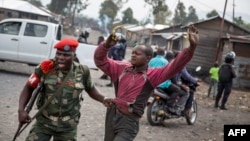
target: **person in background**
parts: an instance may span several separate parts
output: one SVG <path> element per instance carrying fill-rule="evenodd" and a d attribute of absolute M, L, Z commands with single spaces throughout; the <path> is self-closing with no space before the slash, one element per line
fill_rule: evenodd
<path fill-rule="evenodd" d="M 152 68 L 160 68 L 168 64 L 168 61 L 164 58 L 165 52 L 164 48 L 159 47 L 156 52 L 157 53 L 155 57 L 154 57 L 149 61 L 148 66 Z M 170 81 L 169 79 L 165 81 L 158 86 L 156 87 L 162 90 L 168 94 L 170 95 L 173 92 L 169 93 L 167 90 L 171 84 L 171 79 Z M 174 102 L 173 103 L 170 99 L 168 102 L 169 102 L 168 105 L 172 107 Z"/>
<path fill-rule="evenodd" d="M 183 83 L 182 80 L 182 78 L 184 78 L 188 81 L 192 83 L 197 83 L 195 79 L 190 75 L 186 69 L 186 67 L 185 67 L 173 77 L 172 76 L 171 80 L 173 87 L 172 89 L 178 92 L 178 95 L 174 95 L 180 97 L 176 104 L 175 103 L 175 108 L 171 109 L 173 113 L 175 113 L 178 115 L 180 115 L 183 110 L 186 115 L 189 115 L 190 110 L 192 105 L 193 97 L 193 92 L 189 90 L 188 85 Z M 176 58 L 179 53 L 179 51 L 173 51 L 175 52 L 169 51 L 168 51 L 165 57 L 170 63 L 174 58 Z"/>
<path fill-rule="evenodd" d="M 78 44 L 77 40 L 69 39 L 63 39 L 57 43 L 54 47 L 56 49 L 56 54 L 54 59 L 50 59 L 42 61 L 35 69 L 25 84 L 23 89 L 21 92 L 19 100 L 18 117 L 20 124 L 30 122 L 31 118 L 25 110 L 25 108 L 31 97 L 33 91 L 41 80 L 44 84 L 44 89 L 42 90 L 37 104 L 38 110 L 41 110 L 41 113 L 36 116 L 36 121 L 32 127 L 26 140 L 27 141 L 49 141 L 53 137 L 54 140 L 61 141 L 77 141 L 77 126 L 79 122 L 80 118 L 80 110 L 82 98 L 82 91 L 85 90 L 91 98 L 95 99 L 101 103 L 106 102 L 103 104 L 109 105 L 107 102 L 111 102 L 111 99 L 106 99 L 97 89 L 91 79 L 89 68 L 86 66 L 73 61 Z M 49 100 L 52 95 L 55 95 L 50 103 L 49 102 L 46 108 L 42 108 Z"/>
<path fill-rule="evenodd" d="M 190 61 L 193 55 L 199 39 L 198 30 L 194 26 L 190 26 L 188 29 L 190 47 L 185 49 L 171 62 L 163 67 L 151 69 L 153 68 L 148 67 L 148 64 L 151 59 L 153 55 L 153 51 L 151 47 L 148 47 L 143 45 L 139 45 L 133 48 L 130 62 L 121 61 L 113 60 L 107 57 L 107 54 L 110 48 L 116 44 L 117 40 L 115 39 L 113 34 L 109 36 L 107 40 L 103 43 L 97 47 L 94 56 L 94 60 L 97 67 L 110 76 L 115 88 L 115 97 L 112 102 L 107 109 L 106 115 L 105 128 L 105 136 L 104 141 L 133 141 L 137 135 L 139 131 L 139 120 L 142 116 L 146 107 L 148 99 L 153 91 L 158 85 L 174 76 L 177 72 L 181 71 L 186 64 Z"/>
<path fill-rule="evenodd" d="M 91 29 L 90 28 L 86 28 L 85 30 L 84 28 L 84 32 L 83 30 L 79 36 L 78 41 L 78 42 L 82 43 L 86 43 L 87 45 L 88 41 L 87 40 L 89 36 Z"/>
<path fill-rule="evenodd" d="M 220 108 L 220 109 L 225 110 L 227 110 L 226 103 L 230 94 L 231 94 L 231 90 L 233 82 L 233 78 L 237 77 L 236 76 L 236 73 L 233 66 L 235 57 L 236 56 L 234 52 L 232 51 L 228 53 L 227 53 L 224 61 L 225 63 L 220 66 L 219 71 L 219 75 L 218 88 L 217 95 L 215 101 L 215 108 L 218 108 L 219 106 L 219 102 L 221 98 L 222 94 L 223 96 L 221 103 Z"/>
<path fill-rule="evenodd" d="M 187 116 L 189 116 L 192 105 L 194 98 L 194 90 L 190 89 L 189 90 L 189 85 L 192 85 L 199 86 L 198 81 L 199 81 L 198 79 L 193 77 L 187 70 L 185 66 L 177 76 L 177 83 L 179 83 L 184 90 L 189 93 L 188 99 L 186 101 L 184 112 Z M 176 105 L 183 105 L 181 104 L 185 101 L 179 101 L 181 102 Z"/>
<path fill-rule="evenodd" d="M 155 43 L 154 42 L 152 46 L 151 46 L 153 50 L 153 56 L 154 58 L 157 54 L 158 45 Z"/>
<path fill-rule="evenodd" d="M 157 88 L 162 90 L 167 94 L 171 97 L 170 98 L 167 102 L 168 108 L 164 109 L 174 114 L 179 115 L 181 114 L 181 105 L 176 105 L 176 102 L 178 98 L 180 101 L 184 101 L 182 105 L 183 108 L 188 97 L 188 93 L 187 93 L 184 91 L 179 87 L 176 84 L 172 83 L 170 79 L 169 79 L 165 81 L 158 86 L 157 87 Z M 149 67 L 153 68 L 157 68 L 162 67 L 168 64 L 168 60 L 164 58 L 165 53 L 165 49 L 160 47 L 158 48 L 157 49 L 157 55 L 153 58 L 151 59 L 149 63 Z M 179 107 L 176 107 L 177 106 Z"/>
<path fill-rule="evenodd" d="M 101 43 L 105 40 L 104 37 L 105 36 L 99 36 L 98 38 L 97 45 L 101 45 L 99 44 Z"/>
<path fill-rule="evenodd" d="M 210 68 L 209 73 L 210 77 L 210 81 L 208 90 L 208 94 L 207 97 L 209 97 L 211 92 L 212 89 L 213 97 L 214 101 L 216 97 L 217 86 L 219 77 L 218 74 L 219 69 L 218 64 L 218 62 L 215 62 L 213 66 L 213 67 Z"/>
<path fill-rule="evenodd" d="M 136 47 L 138 44 L 137 40 L 136 42 L 135 40 L 132 45 L 132 47 Z"/>

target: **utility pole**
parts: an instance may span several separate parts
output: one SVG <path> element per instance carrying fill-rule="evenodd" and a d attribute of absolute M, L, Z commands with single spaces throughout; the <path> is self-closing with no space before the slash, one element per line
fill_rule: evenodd
<path fill-rule="evenodd" d="M 220 53 L 221 53 L 221 36 L 224 26 L 224 20 L 227 4 L 227 0 L 225 2 L 224 8 L 223 15 L 221 22 L 221 25 L 218 38 L 218 42 L 216 56 L 216 61 L 218 61 Z"/>
<path fill-rule="evenodd" d="M 234 24 L 235 18 L 235 8 L 236 4 L 235 6 L 235 1 L 233 0 L 233 13 L 232 17 L 233 15 L 232 20 Z"/>

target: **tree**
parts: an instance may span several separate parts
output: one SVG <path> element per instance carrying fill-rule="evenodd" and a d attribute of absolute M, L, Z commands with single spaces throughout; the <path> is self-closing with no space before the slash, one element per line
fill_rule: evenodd
<path fill-rule="evenodd" d="M 41 7 L 42 5 L 41 1 L 39 0 L 23 0 L 26 1 L 38 7 Z"/>
<path fill-rule="evenodd" d="M 212 17 L 217 16 L 219 15 L 217 11 L 215 10 L 210 11 L 212 12 L 207 13 L 206 17 L 208 18 Z"/>
<path fill-rule="evenodd" d="M 52 0 L 50 4 L 47 5 L 48 9 L 53 12 L 57 14 L 64 15 L 70 17 L 71 17 L 72 20 L 71 25 L 74 26 L 75 15 L 76 13 L 80 13 L 82 10 L 86 9 L 89 4 L 88 5 L 88 0 Z"/>
<path fill-rule="evenodd" d="M 57 14 L 63 14 L 61 15 L 65 14 L 64 11 L 65 7 L 66 8 L 69 1 L 70 0 L 52 0 L 50 4 L 47 5 L 48 9 L 53 12 Z"/>
<path fill-rule="evenodd" d="M 239 17 L 235 17 L 233 22 L 238 25 L 249 30 L 250 28 L 250 23 L 245 23 L 245 22 L 240 15 Z"/>
<path fill-rule="evenodd" d="M 173 23 L 176 24 L 185 24 L 186 16 L 185 7 L 183 3 L 181 2 L 179 2 L 175 11 L 175 13 L 173 19 Z"/>
<path fill-rule="evenodd" d="M 239 17 L 235 17 L 233 21 L 235 23 L 238 25 L 244 25 L 245 23 L 240 15 Z"/>
<path fill-rule="evenodd" d="M 133 10 L 130 8 L 128 8 L 124 11 L 123 12 L 122 22 L 123 24 L 127 23 L 134 24 L 138 24 L 138 22 L 135 18 L 134 20 L 133 14 Z"/>
<path fill-rule="evenodd" d="M 102 23 L 103 32 L 106 34 L 109 34 L 113 27 L 112 22 L 113 24 L 114 19 L 116 16 L 119 9 L 117 5 L 111 0 L 106 0 L 101 4 L 101 8 L 99 12 L 99 17 Z"/>
<path fill-rule="evenodd" d="M 154 17 L 154 24 L 166 24 L 167 17 L 171 16 L 171 14 L 172 14 L 165 2 L 165 0 L 145 0 L 145 2 L 152 6 L 153 11 L 152 12 L 152 13 Z"/>
<path fill-rule="evenodd" d="M 48 9 L 53 12 L 58 14 L 65 15 L 73 15 L 75 11 L 76 12 L 79 13 L 83 10 L 86 9 L 89 4 L 88 5 L 88 0 L 52 0 L 50 4 L 47 5 Z"/>
<path fill-rule="evenodd" d="M 190 6 L 188 10 L 188 12 L 189 10 L 188 15 L 186 19 L 185 23 L 193 22 L 197 22 L 199 19 L 196 13 L 196 9 L 192 6 Z"/>

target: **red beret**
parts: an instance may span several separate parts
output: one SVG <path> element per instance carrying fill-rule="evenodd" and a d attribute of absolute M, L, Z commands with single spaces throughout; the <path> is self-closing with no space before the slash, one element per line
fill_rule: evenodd
<path fill-rule="evenodd" d="M 73 39 L 63 39 L 59 41 L 54 47 L 54 48 L 65 51 L 75 51 L 78 46 L 78 41 L 77 41 Z"/>

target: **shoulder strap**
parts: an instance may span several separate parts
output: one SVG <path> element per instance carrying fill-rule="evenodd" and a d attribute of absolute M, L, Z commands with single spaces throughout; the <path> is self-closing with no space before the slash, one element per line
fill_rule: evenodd
<path fill-rule="evenodd" d="M 67 80 L 69 77 L 69 76 L 73 69 L 73 68 L 72 66 L 69 72 L 65 78 L 64 79 L 62 83 L 55 93 L 55 94 L 51 96 L 48 100 L 39 110 L 31 119 L 31 121 L 33 121 L 37 116 L 41 114 L 41 113 L 50 103 L 54 98 L 57 94 L 58 95 L 61 90 L 65 84 Z M 21 133 L 31 122 L 28 122 L 18 133 L 18 135 L 21 134 Z M 45 77 L 48 75 L 43 76 Z M 45 81 L 43 80 L 42 80 L 43 82 Z"/>
<path fill-rule="evenodd" d="M 66 81 L 67 81 L 69 77 L 72 72 L 73 68 L 73 65 L 70 70 L 64 79 L 62 83 L 57 90 L 54 95 L 51 96 L 45 104 L 44 102 L 44 104 L 39 110 L 32 118 L 31 120 L 35 119 L 40 113 L 41 115 L 41 113 L 50 103 L 55 97 L 56 96 L 60 94 L 60 92 L 66 83 Z"/>

